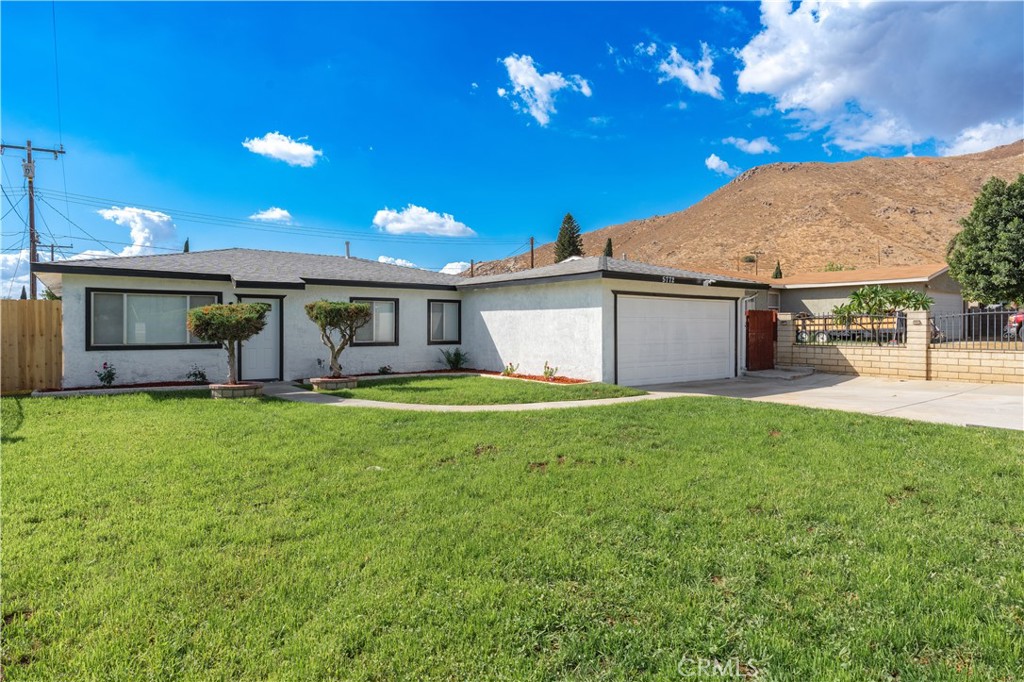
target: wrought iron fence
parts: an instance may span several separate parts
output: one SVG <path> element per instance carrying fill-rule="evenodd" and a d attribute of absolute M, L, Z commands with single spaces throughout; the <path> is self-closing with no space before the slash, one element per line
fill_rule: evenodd
<path fill-rule="evenodd" d="M 850 316 L 824 315 L 801 315 L 793 318 L 797 344 L 820 345 L 853 344 L 863 345 L 870 344 L 888 346 L 898 346 L 906 344 L 907 318 L 903 312 L 886 315 L 854 315 Z"/>
<path fill-rule="evenodd" d="M 967 312 L 947 313 L 938 313 L 931 316 L 933 331 L 931 341 L 932 347 L 974 350 L 1024 350 L 1024 312 L 1004 310 L 972 310 Z"/>

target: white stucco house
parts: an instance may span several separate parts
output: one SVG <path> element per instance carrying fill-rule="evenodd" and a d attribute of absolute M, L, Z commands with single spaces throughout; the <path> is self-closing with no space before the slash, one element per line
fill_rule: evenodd
<path fill-rule="evenodd" d="M 108 361 L 117 368 L 119 384 L 182 380 L 194 365 L 216 380 L 226 373 L 225 351 L 190 337 L 184 325 L 188 308 L 215 303 L 262 301 L 272 305 L 267 327 L 240 348 L 240 378 L 251 380 L 293 380 L 326 374 L 326 352 L 315 326 L 305 317 L 304 304 L 319 299 L 360 301 L 372 304 L 374 316 L 340 357 L 345 373 L 371 373 L 388 364 L 395 372 L 440 369 L 440 348 L 462 347 L 477 369 L 498 370 L 513 362 L 524 373 L 540 373 L 545 362 L 559 368 L 560 375 L 630 385 L 735 377 L 744 369 L 744 310 L 770 285 L 753 279 L 689 271 L 603 257 L 589 257 L 519 272 L 477 277 L 447 275 L 355 258 L 247 249 L 225 250 L 33 264 L 32 273 L 63 298 L 63 387 L 96 385 L 95 371 Z"/>

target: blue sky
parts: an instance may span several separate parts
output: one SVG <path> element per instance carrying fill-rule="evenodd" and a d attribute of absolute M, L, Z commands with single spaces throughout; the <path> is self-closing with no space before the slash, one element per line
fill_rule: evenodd
<path fill-rule="evenodd" d="M 1024 113 L 1024 3 L 757 4 L 753 3 L 379 3 L 191 3 L 4 3 L 0 8 L 0 88 L 3 142 L 51 146 L 63 141 L 68 153 L 60 162 L 40 155 L 36 165 L 42 242 L 74 245 L 61 253 L 164 253 L 189 239 L 192 250 L 237 246 L 340 254 L 350 240 L 354 256 L 399 259 L 435 270 L 453 262 L 494 259 L 521 251 L 531 235 L 541 242 L 552 240 L 567 210 L 587 229 L 684 209 L 747 168 L 776 161 L 844 161 L 867 155 L 946 154 L 976 151 L 1020 138 Z M 2 296 L 25 280 L 20 152 L 4 156 Z"/>

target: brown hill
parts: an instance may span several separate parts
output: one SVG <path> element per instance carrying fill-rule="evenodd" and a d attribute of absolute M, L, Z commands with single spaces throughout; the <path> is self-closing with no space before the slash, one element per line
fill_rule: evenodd
<path fill-rule="evenodd" d="M 786 275 L 824 270 L 829 262 L 860 268 L 893 265 L 944 262 L 947 242 L 959 229 L 958 220 L 968 213 L 981 186 L 993 175 L 1011 181 L 1024 171 L 1024 140 L 979 153 L 955 157 L 867 158 L 841 163 L 775 163 L 753 168 L 686 210 L 606 227 L 583 235 L 586 255 L 601 254 L 607 237 L 613 240 L 615 256 L 670 266 L 692 266 L 753 272 L 754 264 L 742 262 L 743 257 L 760 250 L 759 274 L 770 274 L 777 259 Z M 529 254 L 477 265 L 477 275 L 529 268 Z M 536 248 L 536 266 L 553 263 L 551 243 Z"/>

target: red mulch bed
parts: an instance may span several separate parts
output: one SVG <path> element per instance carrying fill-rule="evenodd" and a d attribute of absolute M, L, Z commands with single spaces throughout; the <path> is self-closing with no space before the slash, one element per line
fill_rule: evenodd
<path fill-rule="evenodd" d="M 122 384 L 107 386 L 85 386 L 62 388 L 57 388 L 39 389 L 40 392 L 55 392 L 81 390 L 116 389 L 127 388 L 146 388 L 169 387 L 206 387 L 210 384 L 184 381 L 185 382 L 156 382 L 129 384 Z"/>
<path fill-rule="evenodd" d="M 504 376 L 510 378 L 523 379 L 558 384 L 572 384 L 589 383 L 588 380 L 557 376 L 551 379 L 547 379 L 541 375 L 513 374 L 509 375 L 505 375 L 498 371 L 482 370 L 468 368 L 457 370 L 444 369 L 438 370 L 427 370 L 411 372 L 395 372 L 395 374 L 406 375 L 461 374 L 471 373 L 491 375 L 492 376 Z M 351 375 L 356 377 L 375 376 L 389 376 L 374 372 L 361 374 Z"/>

